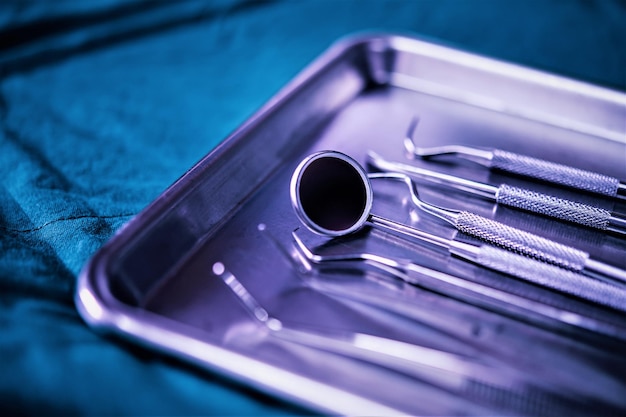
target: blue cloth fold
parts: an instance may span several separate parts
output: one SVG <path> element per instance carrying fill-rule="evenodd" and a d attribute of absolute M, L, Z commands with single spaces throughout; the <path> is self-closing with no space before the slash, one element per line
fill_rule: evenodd
<path fill-rule="evenodd" d="M 94 334 L 80 319 L 71 301 L 76 279 L 83 264 L 124 224 L 255 111 L 302 68 L 339 38 L 358 31 L 389 31 L 419 35 L 469 50 L 626 91 L 626 5 L 622 2 L 487 0 L 400 1 L 344 0 L 177 2 L 114 1 L 82 2 L 25 2 L 13 0 L 2 3 L 0 10 L 0 92 L 0 368 L 0 414 L 212 415 L 259 415 L 300 414 L 305 412 L 238 385 L 137 347 Z M 30 37 L 24 28 L 45 34 Z"/>

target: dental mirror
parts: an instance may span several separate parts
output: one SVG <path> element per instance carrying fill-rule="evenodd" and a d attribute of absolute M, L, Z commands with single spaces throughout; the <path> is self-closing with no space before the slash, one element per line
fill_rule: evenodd
<path fill-rule="evenodd" d="M 334 151 L 322 151 L 313 154 L 304 159 L 295 170 L 292 176 L 290 186 L 290 197 L 293 208 L 304 225 L 312 231 L 320 235 L 333 237 L 342 236 L 358 231 L 368 223 L 372 225 L 436 244 L 448 248 L 448 240 L 428 234 L 419 230 L 376 215 L 371 212 L 373 193 L 369 177 L 362 167 L 352 158 L 340 152 Z"/>
<path fill-rule="evenodd" d="M 316 233 L 328 236 L 342 236 L 359 230 L 369 218 L 373 197 L 371 185 L 366 173 L 358 163 L 348 156 L 342 153 L 334 151 L 323 151 L 311 155 L 302 161 L 295 170 L 291 180 L 290 191 L 291 201 L 295 211 L 305 226 Z"/>

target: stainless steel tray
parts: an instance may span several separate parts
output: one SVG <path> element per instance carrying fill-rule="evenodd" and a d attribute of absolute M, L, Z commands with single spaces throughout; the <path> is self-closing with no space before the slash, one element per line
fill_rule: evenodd
<path fill-rule="evenodd" d="M 289 179 L 299 161 L 312 152 L 328 148 L 344 152 L 363 164 L 369 149 L 391 159 L 406 162 L 401 142 L 411 117 L 419 115 L 418 141 L 426 146 L 452 143 L 501 148 L 626 179 L 626 98 L 624 94 L 410 38 L 384 34 L 343 39 L 303 71 L 256 114 L 128 224 L 95 255 L 81 273 L 75 299 L 82 317 L 97 330 L 116 334 L 319 411 L 354 415 L 425 414 L 429 415 L 554 414 L 562 411 L 561 395 L 581 400 L 581 410 L 626 410 L 626 363 L 621 354 L 626 346 L 626 314 L 606 308 L 474 266 L 425 245 L 413 245 L 370 229 L 345 239 L 330 241 L 300 228 L 299 235 L 311 247 L 329 254 L 365 251 L 412 260 L 432 272 L 414 273 L 421 285 L 406 285 L 387 271 L 362 262 L 328 268 L 313 267 L 296 254 L 291 232 L 301 226 L 289 200 Z M 469 379 L 455 374 L 430 378 L 429 370 L 390 366 L 279 338 L 253 318 L 218 275 L 221 266 L 234 275 L 270 314 L 291 328 L 346 334 L 365 334 L 404 342 L 486 365 L 491 377 L 535 387 L 502 393 L 489 384 L 476 388 Z M 626 242 L 618 238 L 517 211 L 493 207 L 491 203 L 425 183 L 419 186 L 421 197 L 434 204 L 472 211 L 588 251 L 593 257 L 626 269 Z M 445 237 L 455 236 L 450 226 L 412 212 L 405 189 L 395 184 L 375 185 L 373 212 Z M 417 165 L 484 182 L 506 182 L 613 209 L 612 201 L 511 177 L 505 177 L 468 164 L 415 161 Z M 514 307 L 503 302 L 497 294 L 510 294 L 522 303 Z"/>

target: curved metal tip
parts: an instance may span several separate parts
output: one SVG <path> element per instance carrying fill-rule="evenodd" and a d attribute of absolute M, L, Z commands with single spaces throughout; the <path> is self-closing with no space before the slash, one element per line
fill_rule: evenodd
<path fill-rule="evenodd" d="M 386 171 L 386 169 L 382 168 L 381 165 L 381 161 L 385 161 L 383 157 L 377 153 L 371 150 L 368 150 L 366 154 L 366 166 L 371 170 L 376 170 L 377 172 Z"/>
<path fill-rule="evenodd" d="M 367 176 L 371 179 L 384 179 L 397 180 L 403 182 L 408 187 L 411 199 L 411 200 L 416 207 L 424 212 L 435 216 L 452 224 L 453 225 L 459 212 L 460 211 L 451 209 L 439 207 L 421 200 L 415 183 L 408 175 L 397 172 L 382 172 L 378 173 L 371 173 Z"/>
<path fill-rule="evenodd" d="M 292 231 L 292 237 L 295 242 L 298 249 L 305 257 L 309 261 L 316 263 L 320 260 L 316 258 L 316 256 L 300 238 L 297 233 L 300 228 L 296 228 L 296 229 Z"/>
<path fill-rule="evenodd" d="M 403 143 L 408 155 L 409 159 L 414 159 L 415 157 L 428 158 L 443 155 L 452 155 L 457 154 L 472 153 L 472 151 L 464 147 L 455 145 L 449 146 L 441 146 L 426 148 L 418 147 L 415 142 L 415 132 L 420 121 L 419 116 L 414 116 L 410 121 Z"/>
<path fill-rule="evenodd" d="M 428 158 L 441 155 L 463 153 L 464 149 L 458 146 L 443 146 L 427 148 L 417 147 L 415 141 L 415 132 L 420 121 L 419 117 L 415 116 L 411 120 L 403 141 L 404 147 L 408 154 L 409 159 L 414 159 L 415 157 Z"/>
<path fill-rule="evenodd" d="M 414 116 L 411 120 L 403 141 L 404 147 L 407 152 L 409 157 L 412 158 L 416 156 L 422 156 L 418 154 L 418 149 L 415 145 L 414 139 L 413 139 L 415 132 L 420 120 L 418 116 Z"/>

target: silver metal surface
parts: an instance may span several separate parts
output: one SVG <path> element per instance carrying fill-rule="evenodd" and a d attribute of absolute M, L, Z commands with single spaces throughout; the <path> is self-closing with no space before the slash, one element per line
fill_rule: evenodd
<path fill-rule="evenodd" d="M 620 184 L 620 180 L 604 175 L 575 168 L 505 151 L 498 149 L 494 149 L 491 161 L 491 166 L 496 169 L 530 177 L 582 190 L 613 197 L 617 197 L 617 191 Z"/>
<path fill-rule="evenodd" d="M 466 192 L 484 198 L 490 199 L 495 201 L 499 187 L 465 179 L 418 167 L 397 162 L 388 161 L 373 151 L 367 152 L 367 159 L 366 163 L 368 167 L 381 171 L 401 173 L 422 179 L 426 179 L 434 183 L 449 186 L 454 189 Z"/>
<path fill-rule="evenodd" d="M 516 405 L 512 397 L 494 405 L 490 396 L 466 396 L 421 379 L 362 360 L 274 337 L 253 319 L 212 268 L 221 261 L 266 310 L 290 327 L 317 329 L 328 334 L 364 334 L 467 357 L 495 368 L 494 379 L 513 372 L 529 386 L 541 387 L 535 399 L 558 392 L 571 393 L 592 410 L 626 411 L 626 360 L 621 353 L 626 345 L 625 313 L 453 257 L 436 245 L 416 245 L 367 227 L 339 239 L 307 234 L 328 255 L 371 253 L 391 259 L 410 259 L 416 270 L 402 271 L 361 261 L 315 267 L 304 275 L 291 256 L 304 256 L 291 246 L 291 232 L 301 223 L 290 204 L 290 177 L 304 156 L 332 148 L 364 164 L 368 148 L 393 161 L 405 157 L 401 144 L 406 126 L 416 112 L 420 115 L 420 147 L 442 146 L 447 141 L 474 148 L 498 148 L 624 179 L 626 95 L 411 38 L 389 35 L 366 35 L 341 41 L 302 72 L 262 108 L 128 224 L 86 265 L 77 284 L 76 303 L 83 319 L 94 328 L 146 346 L 318 412 L 347 415 L 473 415 L 536 414 Z M 433 205 L 473 212 L 583 250 L 600 263 L 625 270 L 626 242 L 607 234 L 500 207 L 494 213 L 493 204 L 425 187 L 419 195 Z M 464 241 L 469 238 L 414 208 L 403 183 L 373 180 L 372 212 L 385 219 L 449 240 Z M 532 190 L 579 201 L 613 211 L 614 200 L 534 182 Z M 483 183 L 502 183 L 500 174 L 461 164 L 447 164 L 445 174 Z M 278 249 L 257 226 L 263 223 L 286 249 Z M 530 183 L 519 177 L 511 177 L 511 186 L 528 188 Z M 415 159 L 415 166 L 427 168 L 430 162 Z"/>
<path fill-rule="evenodd" d="M 290 185 L 290 194 L 292 205 L 296 213 L 306 227 L 317 233 L 332 237 L 347 235 L 361 229 L 366 223 L 408 236 L 436 242 L 434 236 L 425 234 L 416 229 L 370 213 L 373 200 L 373 193 L 369 179 L 385 179 L 400 180 L 406 184 L 410 192 L 411 201 L 421 210 L 437 217 L 455 226 L 458 230 L 519 254 L 525 255 L 572 271 L 583 272 L 588 268 L 589 254 L 583 251 L 466 211 L 446 209 L 421 201 L 414 183 L 407 175 L 400 173 L 373 173 L 368 175 L 358 163 L 347 155 L 334 151 L 321 151 L 305 157 L 292 174 Z M 603 264 L 599 262 L 600 268 L 593 269 L 594 275 L 599 273 L 620 281 L 626 282 L 626 272 Z"/>
<path fill-rule="evenodd" d="M 350 157 L 342 153 L 334 151 L 324 151 L 312 154 L 303 160 L 294 171 L 290 185 L 290 198 L 294 210 L 303 223 L 314 232 L 329 236 L 339 236 L 352 233 L 362 228 L 366 222 L 371 219 L 370 212 L 373 200 L 372 189 L 365 171 Z"/>
<path fill-rule="evenodd" d="M 360 164 L 350 157 L 337 151 L 321 151 L 308 156 L 302 160 L 293 172 L 290 183 L 290 199 L 295 212 L 305 226 L 315 233 L 331 237 L 344 236 L 359 231 L 368 223 L 373 226 L 412 237 L 417 237 L 449 248 L 448 241 L 374 214 L 370 212 L 373 202 L 373 193 L 369 178 L 396 178 L 395 174 L 387 175 L 367 174 Z M 424 204 L 423 208 L 439 216 L 447 216 L 448 212 Z M 400 177 L 409 181 L 409 188 L 413 186 L 407 176 Z M 422 204 L 416 196 L 417 204 Z"/>
<path fill-rule="evenodd" d="M 504 184 L 499 187 L 496 199 L 497 203 L 568 221 L 585 226 L 605 231 L 608 229 L 612 216 L 610 211 L 585 204 L 563 199 L 521 188 Z M 625 235 L 626 231 L 619 231 Z"/>
<path fill-rule="evenodd" d="M 617 178 L 573 167 L 498 149 L 488 150 L 478 149 L 466 146 L 454 145 L 448 145 L 425 148 L 416 146 L 413 133 L 417 124 L 417 119 L 412 119 L 409 129 L 410 134 L 405 137 L 404 146 L 410 156 L 415 157 L 428 158 L 446 155 L 452 155 L 498 170 L 544 181 L 606 196 L 623 198 L 621 191 L 626 185 Z"/>
<path fill-rule="evenodd" d="M 622 284 L 626 282 L 626 271 L 596 260 L 590 259 L 588 253 L 581 250 L 546 239 L 540 236 L 523 231 L 475 214 L 464 211 L 459 213 L 454 225 L 458 230 L 504 248 L 571 270 L 583 273 L 589 272 L 592 276 L 601 276 L 611 278 Z"/>
<path fill-rule="evenodd" d="M 511 227 L 484 217 L 463 210 L 455 220 L 454 225 L 458 230 L 514 252 L 523 254 L 570 270 L 582 272 L 585 268 L 586 263 L 589 258 L 589 254 L 581 250 L 561 244 L 534 234 L 529 233 L 523 230 Z"/>
<path fill-rule="evenodd" d="M 546 238 L 467 211 L 444 208 L 425 202 L 421 199 L 413 182 L 407 175 L 399 173 L 370 173 L 369 179 L 390 179 L 402 181 L 408 188 L 412 203 L 422 211 L 437 217 L 454 226 L 457 230 L 508 250 L 546 262 L 570 270 L 592 275 L 590 276 L 613 279 L 620 283 L 626 283 L 626 270 L 620 269 L 606 263 L 591 259 L 589 253 L 574 247 L 562 244 Z M 396 231 L 400 228 L 396 226 Z"/>
<path fill-rule="evenodd" d="M 626 312 L 626 289 L 597 280 L 572 271 L 566 270 L 528 258 L 519 256 L 513 253 L 489 246 L 482 246 L 475 261 L 482 266 L 488 267 L 517 277 L 523 278 L 533 283 L 551 288 L 603 305 Z"/>
<path fill-rule="evenodd" d="M 494 247 L 486 245 L 475 246 L 453 241 L 450 244 L 450 252 L 461 258 L 475 263 L 483 267 L 492 269 L 524 280 L 569 294 L 577 297 L 622 311 L 626 311 L 626 290 L 610 284 L 605 283 L 583 275 Z M 416 265 L 410 261 L 399 259 L 393 259 L 380 255 L 369 253 L 360 253 L 336 255 L 318 255 L 313 253 L 294 232 L 293 237 L 298 248 L 305 256 L 307 260 L 316 264 L 351 262 L 358 261 L 382 265 L 397 270 L 400 277 L 407 280 L 402 273 L 408 270 L 413 270 L 431 276 L 437 276 L 437 272 Z M 505 312 L 510 313 L 509 307 L 513 307 L 526 301 L 516 300 L 509 305 L 506 296 L 499 295 L 499 300 Z M 488 295 L 489 291 L 482 290 L 483 294 Z M 533 303 L 529 303 L 526 307 L 531 308 Z"/>
<path fill-rule="evenodd" d="M 618 235 L 626 236 L 626 227 L 623 220 L 608 210 L 566 199 L 560 198 L 554 196 L 504 184 L 497 186 L 464 179 L 426 169 L 397 162 L 388 161 L 374 152 L 368 152 L 367 159 L 367 165 L 381 171 L 402 173 L 415 178 L 424 179 L 491 200 L 496 203 L 563 220 L 588 227 L 604 231 L 610 231 Z"/>

